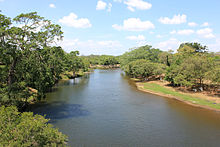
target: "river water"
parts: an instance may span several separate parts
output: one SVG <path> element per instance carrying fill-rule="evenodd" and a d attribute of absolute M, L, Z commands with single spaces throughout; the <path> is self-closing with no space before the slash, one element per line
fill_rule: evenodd
<path fill-rule="evenodd" d="M 122 71 L 118 69 L 119 70 L 96 70 L 92 73 L 82 78 L 78 78 L 74 80 L 62 81 L 56 86 L 54 87 L 53 92 L 47 93 L 46 102 L 33 106 L 31 110 L 36 113 L 44 115 L 45 113 L 51 120 L 52 124 L 69 137 L 69 146 L 102 147 L 109 146 L 124 147 L 129 147 L 144 146 L 148 147 L 152 146 L 175 147 L 188 146 L 209 147 L 213 146 L 220 147 L 220 113 L 191 106 L 175 100 L 154 95 L 142 92 L 137 90 L 133 82 L 124 76 Z"/>

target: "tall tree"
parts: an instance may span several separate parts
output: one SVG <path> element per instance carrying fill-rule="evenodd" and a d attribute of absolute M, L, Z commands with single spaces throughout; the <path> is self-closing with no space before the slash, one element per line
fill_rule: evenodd
<path fill-rule="evenodd" d="M 51 70 L 55 70 L 51 66 L 51 59 L 47 59 L 47 56 L 44 54 L 50 53 L 43 50 L 56 50 L 51 45 L 54 41 L 62 39 L 62 35 L 61 26 L 53 24 L 48 20 L 40 16 L 35 12 L 31 12 L 33 13 L 21 14 L 19 15 L 12 20 L 8 18 L 1 14 L 0 17 L 1 28 L 0 33 L 0 49 L 1 57 L 0 61 L 4 66 L 2 70 L 1 74 L 4 74 L 3 78 L 1 81 L 1 85 L 4 84 L 3 88 L 0 89 L 4 91 L 4 99 L 8 99 L 10 101 L 13 99 L 18 99 L 18 93 L 24 93 L 23 91 L 27 91 L 25 93 L 29 93 L 27 87 L 31 87 L 37 89 L 39 96 L 44 95 L 46 89 L 54 84 L 53 74 L 57 77 L 57 73 Z M 12 25 L 12 21 L 18 24 L 16 26 Z M 24 98 L 30 97 L 28 96 L 20 95 Z M 38 77 L 41 75 L 41 78 Z M 52 57 L 51 55 L 48 56 Z"/>

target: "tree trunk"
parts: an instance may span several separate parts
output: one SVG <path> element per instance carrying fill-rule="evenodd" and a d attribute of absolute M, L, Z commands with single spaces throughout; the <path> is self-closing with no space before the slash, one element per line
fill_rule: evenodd
<path fill-rule="evenodd" d="M 76 77 L 76 74 L 74 70 L 73 72 L 73 79 L 77 78 Z"/>
<path fill-rule="evenodd" d="M 13 61 L 9 70 L 8 79 L 8 85 L 11 86 L 11 85 L 14 81 L 14 77 L 15 71 L 14 71 L 16 66 L 17 60 L 17 59 L 16 57 L 14 61 Z"/>
<path fill-rule="evenodd" d="M 167 66 L 170 66 L 168 54 L 166 57 Z"/>

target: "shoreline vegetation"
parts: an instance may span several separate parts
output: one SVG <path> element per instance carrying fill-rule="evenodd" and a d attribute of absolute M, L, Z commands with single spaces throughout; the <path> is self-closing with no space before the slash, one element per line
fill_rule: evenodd
<path fill-rule="evenodd" d="M 93 69 L 109 69 L 120 68 L 120 64 L 114 64 L 112 65 L 91 65 L 90 68 Z"/>
<path fill-rule="evenodd" d="M 120 60 L 121 67 L 125 74 L 136 82 L 138 89 L 147 92 L 167 97 L 176 99 L 195 106 L 220 111 L 220 52 L 213 53 L 208 51 L 208 47 L 204 46 L 199 43 L 194 42 L 192 43 L 181 43 L 175 54 L 172 50 L 166 52 L 148 45 L 139 47 L 132 50 L 121 55 Z M 166 81 L 164 82 L 158 82 L 160 81 Z"/>
<path fill-rule="evenodd" d="M 220 98 L 216 96 L 217 97 L 206 95 L 208 94 L 200 93 L 193 93 L 185 92 L 181 91 L 176 88 L 169 86 L 168 87 L 168 82 L 161 81 L 157 81 L 141 82 L 137 79 L 133 78 L 130 79 L 133 81 L 134 81 L 136 86 L 138 90 L 148 93 L 155 94 L 153 95 L 158 95 L 163 97 L 175 99 L 182 102 L 196 107 L 203 108 L 220 112 Z"/>
<path fill-rule="evenodd" d="M 120 64 L 116 64 L 112 65 L 90 65 L 90 68 L 89 66 L 88 71 L 83 71 L 81 70 L 75 73 L 75 77 L 73 77 L 72 73 L 67 71 L 61 74 L 61 79 L 59 80 L 67 80 L 76 78 L 84 76 L 86 74 L 92 73 L 94 69 L 115 69 L 120 68 Z"/>

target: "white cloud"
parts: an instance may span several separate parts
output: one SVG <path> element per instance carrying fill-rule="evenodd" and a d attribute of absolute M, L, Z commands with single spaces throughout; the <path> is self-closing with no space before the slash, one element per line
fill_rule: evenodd
<path fill-rule="evenodd" d="M 125 0 L 124 3 L 125 4 L 126 4 L 128 9 L 133 12 L 135 11 L 135 8 L 139 10 L 146 10 L 151 8 L 152 6 L 153 5 L 149 3 L 142 0 Z M 118 0 L 116 0 L 120 2 L 122 1 Z"/>
<path fill-rule="evenodd" d="M 141 35 L 137 35 L 139 36 L 127 36 L 126 39 L 131 40 L 137 41 L 141 41 L 145 40 L 145 36 Z"/>
<path fill-rule="evenodd" d="M 88 28 L 92 26 L 92 25 L 88 19 L 86 18 L 78 18 L 78 16 L 76 14 L 72 13 L 71 13 L 67 16 L 62 17 L 64 18 L 59 19 L 59 22 L 63 24 L 64 25 L 71 27 L 78 28 Z"/>
<path fill-rule="evenodd" d="M 175 38 L 170 38 L 169 40 L 163 41 L 157 44 L 156 43 L 156 48 L 158 48 L 165 51 L 171 50 L 175 50 L 178 49 L 179 46 L 181 42 Z"/>
<path fill-rule="evenodd" d="M 159 18 L 159 22 L 163 23 L 164 24 L 179 24 L 187 22 L 187 17 L 184 13 L 183 15 L 177 14 L 179 15 L 174 15 L 173 18 L 163 17 Z"/>
<path fill-rule="evenodd" d="M 108 3 L 106 3 L 101 0 L 100 0 L 97 2 L 96 9 L 97 10 L 104 10 L 106 8 L 107 4 Z"/>
<path fill-rule="evenodd" d="M 49 7 L 52 8 L 56 8 L 55 4 L 49 4 Z"/>
<path fill-rule="evenodd" d="M 147 40 L 143 40 L 135 42 L 137 43 L 137 47 L 138 47 L 146 45 L 150 45 L 152 43 L 145 41 Z"/>
<path fill-rule="evenodd" d="M 0 0 L 0 2 L 3 2 L 5 0 Z"/>
<path fill-rule="evenodd" d="M 97 2 L 96 9 L 97 10 L 105 10 L 105 9 L 109 12 L 111 12 L 112 4 L 110 3 L 107 4 L 107 3 L 101 0 L 100 0 Z"/>
<path fill-rule="evenodd" d="M 207 22 L 205 22 L 200 26 L 205 27 L 209 26 L 209 23 Z"/>
<path fill-rule="evenodd" d="M 79 51 L 81 55 L 98 54 L 98 55 L 103 54 L 108 54 L 115 55 L 120 53 L 121 54 L 125 51 L 123 48 L 122 44 L 118 41 L 110 40 L 97 41 L 93 40 L 81 41 L 78 39 L 64 39 L 63 41 L 58 43 L 66 52 L 71 52 L 69 51 L 77 50 Z"/>
<path fill-rule="evenodd" d="M 121 0 L 114 0 L 112 1 L 121 3 L 123 1 Z"/>
<path fill-rule="evenodd" d="M 171 34 L 176 34 L 177 33 L 176 30 L 174 30 L 169 33 Z"/>
<path fill-rule="evenodd" d="M 156 38 L 163 38 L 163 36 L 161 35 L 156 35 Z"/>
<path fill-rule="evenodd" d="M 207 45 L 209 49 L 209 51 L 216 52 L 220 52 L 220 38 L 217 38 L 215 42 L 216 43 L 209 44 Z"/>
<path fill-rule="evenodd" d="M 201 29 L 197 31 L 197 33 L 200 37 L 205 38 L 215 38 L 215 34 L 214 36 L 213 31 L 211 28 L 203 28 L 205 29 Z"/>
<path fill-rule="evenodd" d="M 182 35 L 190 35 L 194 33 L 196 31 L 189 29 L 185 29 L 183 30 L 179 30 L 178 29 L 177 34 Z"/>
<path fill-rule="evenodd" d="M 107 11 L 110 12 L 111 12 L 112 4 L 110 2 L 108 5 Z"/>
<path fill-rule="evenodd" d="M 198 24 L 194 22 L 190 22 L 189 21 L 188 26 L 193 27 L 197 26 Z"/>
<path fill-rule="evenodd" d="M 142 31 L 150 29 L 154 29 L 155 28 L 154 24 L 149 21 L 142 21 L 138 18 L 130 18 L 128 19 L 123 21 L 123 25 L 119 25 L 117 24 L 112 25 L 113 28 L 117 30 L 121 30 L 134 31 Z"/>
<path fill-rule="evenodd" d="M 147 43 L 145 36 L 141 35 L 137 35 L 139 36 L 127 36 L 126 39 L 134 41 L 136 41 L 136 43 L 138 47 L 141 46 L 148 44 L 150 43 Z"/>
<path fill-rule="evenodd" d="M 185 29 L 183 30 L 177 30 L 179 31 L 174 30 L 170 32 L 170 34 L 174 34 L 183 35 L 190 35 L 194 33 L 195 33 L 195 31 L 190 29 Z"/>

